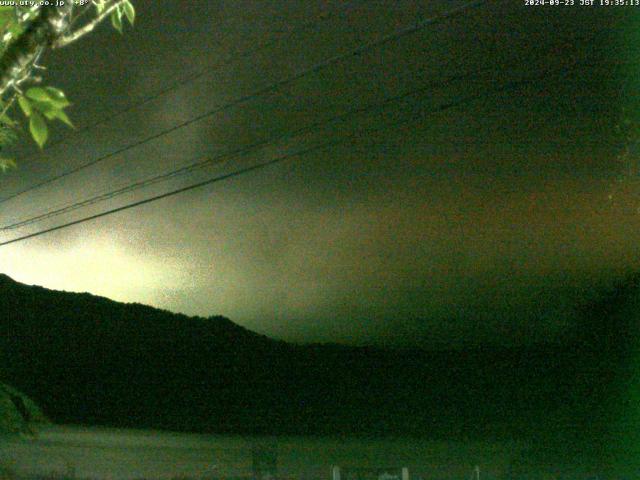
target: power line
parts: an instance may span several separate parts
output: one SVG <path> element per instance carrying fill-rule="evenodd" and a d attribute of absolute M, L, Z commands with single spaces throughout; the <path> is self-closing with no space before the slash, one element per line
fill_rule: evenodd
<path fill-rule="evenodd" d="M 223 164 L 234 158 L 239 157 L 261 147 L 262 145 L 251 144 L 245 151 L 236 150 L 195 162 L 178 170 L 173 170 L 110 190 L 104 190 L 99 194 L 79 202 L 66 203 L 52 210 L 0 227 L 0 231 L 10 231 L 62 215 L 67 214 L 79 209 L 93 205 L 163 182 L 186 175 L 195 171 L 211 166 Z M 437 143 L 430 140 L 429 145 L 463 145 L 467 146 L 508 144 L 509 146 L 540 145 L 538 141 L 520 142 L 504 141 L 500 142 L 490 141 L 466 141 L 458 142 L 446 140 L 448 141 Z M 590 142 L 581 141 L 575 141 L 554 143 L 552 148 L 557 149 L 559 145 L 564 146 L 579 144 L 582 148 Z M 616 143 L 608 143 L 607 146 L 621 148 L 625 145 L 621 142 Z M 602 146 L 603 142 L 591 141 L 592 146 Z M 272 139 L 275 141 L 284 139 L 284 137 Z"/>
<path fill-rule="evenodd" d="M 69 202 L 32 217 L 28 217 L 0 227 L 0 231 L 10 231 L 62 215 L 67 214 L 79 209 L 93 205 L 163 182 L 186 175 L 211 166 L 224 164 L 230 160 L 251 152 L 251 150 L 258 149 L 263 145 L 252 144 L 248 146 L 210 158 L 203 159 L 177 170 L 173 170 L 132 183 L 126 184 L 114 189 L 104 189 L 101 193 L 79 202 Z M 523 142 L 503 141 L 462 141 L 458 142 L 449 140 L 442 142 L 428 141 L 429 145 L 445 145 L 449 146 L 460 145 L 470 146 L 487 145 L 508 145 L 512 147 L 516 146 L 535 145 L 539 147 L 540 143 L 536 141 Z M 589 142 L 581 140 L 577 141 L 570 141 L 554 142 L 553 147 L 557 152 L 558 146 L 573 146 L 578 144 L 582 147 L 587 145 L 602 146 L 604 142 L 596 141 Z M 612 143 L 605 143 L 605 146 L 619 148 L 624 146 L 623 142 Z M 270 139 L 268 143 L 284 139 L 285 137 Z M 552 145 L 546 142 L 547 147 Z M 293 137 L 293 133 L 287 137 Z M 248 151 L 244 151 L 246 147 Z"/>
<path fill-rule="evenodd" d="M 426 28 L 462 14 L 487 2 L 489 0 L 474 0 L 459 7 L 450 10 L 444 13 L 419 22 L 411 26 L 398 30 L 393 33 L 385 35 L 379 39 L 362 45 L 348 52 L 336 55 L 303 70 L 289 77 L 275 82 L 252 93 L 241 97 L 233 101 L 203 113 L 178 124 L 120 148 L 86 163 L 44 180 L 14 194 L 0 200 L 0 204 L 24 194 L 76 173 L 120 154 L 162 137 L 200 121 L 213 115 L 260 97 L 271 91 L 276 90 L 310 74 L 315 73 L 329 66 L 339 62 L 362 54 L 372 49 L 380 47 L 404 37 L 413 34 Z"/>
<path fill-rule="evenodd" d="M 344 121 L 352 117 L 368 113 L 386 106 L 435 88 L 446 86 L 450 83 L 475 76 L 484 71 L 490 71 L 491 67 L 485 67 L 480 69 L 455 75 L 442 80 L 429 82 L 421 86 L 383 100 L 352 109 L 324 120 L 315 122 L 309 125 L 292 130 L 286 131 L 243 147 L 192 163 L 186 166 L 139 181 L 95 196 L 80 202 L 75 202 L 30 218 L 0 227 L 0 231 L 11 230 L 57 216 L 125 194 L 154 184 L 187 174 L 199 169 L 233 159 L 269 145 L 275 142 L 293 138 L 339 121 Z"/>
<path fill-rule="evenodd" d="M 263 162 L 193 184 L 115 208 L 92 215 L 6 241 L 0 243 L 0 247 L 26 240 L 117 213 L 189 191 L 265 168 L 295 157 L 300 157 L 359 139 L 365 139 L 376 138 L 370 134 L 379 130 L 385 131 L 390 128 L 396 128 L 412 121 L 423 117 L 428 114 L 442 112 L 489 96 L 493 94 L 500 93 L 519 88 L 539 81 L 558 71 L 565 74 L 569 73 L 570 69 L 555 68 L 535 76 L 520 80 L 516 80 L 495 88 L 463 97 L 457 100 L 441 104 L 435 108 L 427 110 L 421 110 L 402 121 L 385 124 L 381 127 L 377 127 L 368 132 L 360 132 L 335 140 L 316 145 Z M 573 68 L 580 64 L 576 63 Z"/>
<path fill-rule="evenodd" d="M 427 90 L 445 86 L 457 80 L 473 77 L 482 72 L 491 71 L 492 67 L 484 67 L 477 70 L 456 74 L 442 80 L 428 82 L 419 87 L 385 99 L 381 102 L 377 102 L 352 109 L 324 120 L 319 121 L 297 129 L 285 131 L 243 147 L 192 163 L 186 166 L 125 185 L 114 190 L 110 190 L 79 202 L 73 202 L 43 213 L 0 227 L 0 231 L 6 231 L 22 227 L 77 210 L 81 208 L 114 198 L 127 193 L 161 182 L 216 164 L 222 163 L 231 159 L 245 155 L 253 150 L 263 148 L 277 141 L 289 139 L 335 122 L 366 113 L 372 110 L 382 108 L 388 104 L 395 103 L 405 98 L 422 93 Z M 604 28 L 588 36 L 591 39 L 610 29 Z M 578 62 L 582 67 L 591 66 L 591 62 L 586 59 Z M 488 143 L 494 144 L 495 142 L 484 141 L 486 142 L 471 142 L 475 144 Z M 503 64 L 499 69 L 504 70 L 511 67 Z M 607 145 L 614 146 L 619 145 L 611 142 Z M 457 142 L 469 144 L 470 142 Z M 547 54 L 542 57 L 551 56 Z M 455 142 L 447 142 L 451 144 Z"/>
<path fill-rule="evenodd" d="M 260 44 L 255 47 L 246 49 L 233 56 L 229 56 L 224 60 L 189 74 L 160 89 L 156 92 L 130 104 L 124 108 L 113 113 L 90 125 L 85 126 L 48 145 L 49 150 L 80 134 L 94 129 L 168 94 L 182 87 L 214 72 L 243 58 L 248 58 L 279 43 L 300 32 L 306 30 L 332 18 L 341 13 L 347 12 L 363 2 L 363 0 L 354 0 L 342 4 L 332 11 L 324 12 L 316 17 L 292 28 L 282 35 Z M 0 203 L 20 195 L 29 189 L 11 196 L 0 199 Z M 35 154 L 25 156 L 24 160 L 38 156 Z"/>
<path fill-rule="evenodd" d="M 34 216 L 28 217 L 0 227 L 0 231 L 8 231 L 36 223 L 92 205 L 162 182 L 172 179 L 215 164 L 219 164 L 244 155 L 277 142 L 311 132 L 320 127 L 366 113 L 411 96 L 417 95 L 434 88 L 444 87 L 453 82 L 475 76 L 481 73 L 493 70 L 491 66 L 453 75 L 443 80 L 428 82 L 419 87 L 385 99 L 381 102 L 377 102 L 352 109 L 324 120 L 318 121 L 306 126 L 292 130 L 288 130 L 231 151 L 222 153 L 211 158 L 198 159 L 188 165 L 121 186 L 115 189 L 108 190 L 78 202 L 71 202 Z M 610 29 L 604 28 L 587 37 L 590 39 Z M 583 66 L 592 66 L 591 62 L 586 59 L 579 64 Z M 505 70 L 514 65 L 501 65 L 500 69 Z M 472 142 L 473 144 L 488 143 L 496 142 Z M 621 145 L 614 143 L 609 143 L 611 147 Z M 447 141 L 450 145 L 456 142 Z M 543 58 L 551 55 L 545 54 Z M 509 144 L 514 145 L 511 140 Z M 536 62 L 542 59 L 538 58 Z"/>

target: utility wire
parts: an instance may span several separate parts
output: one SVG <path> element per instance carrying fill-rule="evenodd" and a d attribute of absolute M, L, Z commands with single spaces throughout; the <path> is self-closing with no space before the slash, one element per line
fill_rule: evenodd
<path fill-rule="evenodd" d="M 336 122 L 367 113 L 412 96 L 418 95 L 432 89 L 444 87 L 456 81 L 475 77 L 479 74 L 493 70 L 492 66 L 453 75 L 441 80 L 428 82 L 417 88 L 412 89 L 385 99 L 381 102 L 377 102 L 355 108 L 334 116 L 294 130 L 288 130 L 231 151 L 219 154 L 211 158 L 207 157 L 199 157 L 196 161 L 185 166 L 159 174 L 113 189 L 105 191 L 79 202 L 71 202 L 34 216 L 29 217 L 0 227 L 0 231 L 8 231 L 16 229 L 71 212 L 81 208 L 93 205 L 155 184 L 173 179 L 213 165 L 221 164 L 235 158 L 242 157 L 254 150 L 264 148 L 276 142 L 292 138 L 307 133 Z M 608 29 L 604 28 L 587 37 L 590 39 Z M 578 63 L 583 66 L 591 66 L 590 62 L 586 59 Z M 502 65 L 499 69 L 504 70 L 514 65 Z"/>
<path fill-rule="evenodd" d="M 298 33 L 306 30 L 332 18 L 339 14 L 347 12 L 365 0 L 355 0 L 349 2 L 345 2 L 332 11 L 324 12 L 312 19 L 291 28 L 282 35 L 265 42 L 244 50 L 235 55 L 229 56 L 220 62 L 209 65 L 204 68 L 186 75 L 155 92 L 107 116 L 92 124 L 82 127 L 52 143 L 47 146 L 50 150 L 80 134 L 92 130 L 170 93 L 203 77 L 208 76 L 222 68 L 232 64 L 239 59 L 248 58 L 270 48 L 280 42 L 284 41 Z M 0 199 L 1 203 L 24 193 L 19 191 L 16 195 Z M 34 158 L 38 154 L 32 154 L 25 157 L 24 160 Z"/>
<path fill-rule="evenodd" d="M 122 184 L 117 188 L 104 189 L 94 196 L 79 202 L 69 202 L 60 204 L 53 210 L 46 211 L 33 217 L 28 217 L 0 227 L 0 231 L 10 231 L 41 222 L 48 219 L 67 214 L 79 209 L 107 201 L 138 190 L 177 178 L 185 176 L 198 170 L 227 163 L 234 158 L 245 156 L 238 150 L 234 150 L 211 158 L 200 157 L 197 161 L 178 170 L 172 170 L 132 183 Z M 459 142 L 447 140 L 439 143 L 430 141 L 428 145 L 445 145 L 449 146 L 458 145 L 496 145 L 507 144 L 511 146 L 540 145 L 535 141 L 522 142 L 506 141 L 463 141 Z M 570 141 L 555 142 L 552 148 L 557 149 L 561 146 L 579 145 L 583 147 L 587 145 L 596 146 L 602 146 L 603 142 L 594 141 L 586 142 L 582 140 Z M 609 147 L 621 148 L 625 145 L 621 142 L 607 143 Z M 254 150 L 262 147 L 252 143 L 247 149 Z M 286 138 L 294 136 L 292 131 L 292 135 L 286 135 Z M 247 150 L 246 154 L 253 153 Z M 278 137 L 272 140 L 277 141 Z"/>
<path fill-rule="evenodd" d="M 0 227 L 0 231 L 9 231 L 18 229 L 69 213 L 79 209 L 107 201 L 138 190 L 190 174 L 198 170 L 213 166 L 225 164 L 234 158 L 241 157 L 252 151 L 242 152 L 235 150 L 211 158 L 207 158 L 186 166 L 179 170 L 173 170 L 133 183 L 123 185 L 115 189 L 104 189 L 98 194 L 80 202 L 66 203 L 59 206 L 52 210 Z M 507 144 L 511 146 L 520 145 L 533 145 L 538 143 L 533 141 L 527 142 L 516 142 L 508 141 L 500 142 L 482 141 L 464 142 L 447 141 L 442 143 L 448 145 L 486 145 Z M 585 141 L 561 142 L 563 146 L 579 144 L 585 146 Z M 623 143 L 610 143 L 609 146 L 619 148 L 624 147 Z M 262 148 L 253 143 L 248 150 L 252 150 Z M 591 146 L 601 146 L 602 142 L 593 141 Z M 427 142 L 431 145 L 436 145 L 436 142 Z M 558 148 L 558 144 L 553 146 L 554 150 Z"/>
<path fill-rule="evenodd" d="M 295 152 L 279 156 L 270 160 L 246 167 L 193 184 L 164 193 L 92 215 L 6 241 L 0 243 L 0 247 L 19 242 L 117 213 L 219 182 L 236 177 L 274 165 L 296 157 L 302 157 L 309 154 L 347 143 L 351 144 L 355 141 L 365 139 L 377 138 L 373 133 L 377 131 L 386 131 L 390 128 L 395 128 L 421 118 L 427 115 L 444 111 L 493 95 L 520 88 L 530 84 L 534 84 L 554 73 L 562 73 L 564 77 L 572 70 L 565 67 L 560 67 L 547 70 L 538 75 L 524 79 L 512 81 L 492 89 L 466 96 L 450 102 L 443 103 L 433 109 L 420 109 L 414 114 L 398 122 L 391 122 L 364 132 L 360 131 L 342 138 L 305 148 Z M 572 67 L 580 66 L 577 61 Z"/>
<path fill-rule="evenodd" d="M 313 132 L 319 128 L 341 121 L 345 121 L 353 117 L 369 113 L 405 99 L 438 88 L 446 86 L 456 81 L 475 77 L 480 73 L 491 70 L 491 66 L 451 76 L 439 81 L 432 81 L 394 96 L 356 108 L 347 111 L 324 120 L 315 122 L 300 128 L 283 132 L 243 147 L 192 163 L 186 166 L 139 181 L 95 196 L 79 202 L 75 202 L 30 218 L 0 227 L 0 231 L 8 231 L 76 210 L 91 205 L 164 181 L 213 165 L 228 161 L 234 158 L 241 157 L 254 150 L 266 147 L 276 142 L 293 138 L 303 134 Z"/>
<path fill-rule="evenodd" d="M 474 0 L 444 13 L 419 22 L 386 35 L 377 40 L 362 45 L 348 52 L 336 55 L 300 71 L 289 77 L 275 82 L 252 93 L 241 97 L 233 101 L 191 118 L 185 121 L 120 148 L 112 152 L 37 183 L 32 186 L 0 200 L 0 204 L 41 187 L 76 173 L 122 153 L 126 152 L 149 142 L 191 125 L 215 114 L 237 106 L 264 95 L 272 91 L 292 83 L 299 79 L 347 59 L 361 55 L 372 49 L 380 47 L 429 27 L 460 15 L 487 2 L 489 0 Z"/>

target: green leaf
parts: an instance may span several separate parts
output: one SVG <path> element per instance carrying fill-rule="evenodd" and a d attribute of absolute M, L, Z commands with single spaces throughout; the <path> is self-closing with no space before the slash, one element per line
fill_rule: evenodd
<path fill-rule="evenodd" d="M 14 22 L 10 24 L 8 31 L 11 35 L 13 39 L 17 38 L 19 36 L 23 33 L 24 29 L 24 28 L 21 23 L 16 22 Z"/>
<path fill-rule="evenodd" d="M 39 87 L 33 87 L 28 89 L 25 93 L 27 97 L 41 104 L 48 104 L 57 108 L 63 108 L 70 105 L 70 103 L 64 94 L 61 90 L 50 87 L 43 88 Z"/>
<path fill-rule="evenodd" d="M 59 104 L 64 103 L 64 107 L 71 105 L 66 97 L 65 93 L 60 89 L 49 86 L 43 89 L 48 93 L 50 98 L 54 100 Z"/>
<path fill-rule="evenodd" d="M 15 11 L 13 6 L 0 6 L 0 29 L 7 27 L 9 23 L 15 20 Z"/>
<path fill-rule="evenodd" d="M 16 127 L 17 123 L 16 121 L 11 118 L 5 113 L 4 115 L 0 116 L 0 124 L 2 124 L 2 126 L 11 127 Z"/>
<path fill-rule="evenodd" d="M 0 116 L 0 148 L 11 145 L 17 140 L 17 130 L 18 122 L 9 117 L 5 110 Z"/>
<path fill-rule="evenodd" d="M 46 102 L 50 101 L 50 97 L 48 93 L 43 88 L 37 87 L 32 87 L 26 91 L 25 95 L 30 98 L 37 101 Z"/>
<path fill-rule="evenodd" d="M 18 97 L 18 102 L 23 112 L 27 117 L 31 116 L 33 110 L 32 107 L 31 103 L 26 97 L 22 96 Z"/>
<path fill-rule="evenodd" d="M 46 118 L 50 120 L 56 119 L 61 121 L 70 127 L 75 129 L 75 127 L 67 115 L 63 110 L 59 109 L 55 109 L 45 113 Z"/>
<path fill-rule="evenodd" d="M 29 129 L 33 138 L 42 149 L 45 144 L 48 137 L 48 128 L 45 120 L 42 115 L 34 111 L 30 119 Z"/>
<path fill-rule="evenodd" d="M 119 8 L 118 8 L 111 13 L 111 22 L 113 26 L 118 32 L 122 34 L 123 32 L 122 18 L 122 14 Z"/>
<path fill-rule="evenodd" d="M 135 9 L 132 3 L 128 0 L 126 0 L 123 5 L 123 7 L 124 13 L 130 24 L 133 25 L 135 20 Z"/>
<path fill-rule="evenodd" d="M 4 173 L 8 170 L 17 168 L 17 164 L 15 160 L 16 159 L 8 158 L 4 158 L 0 157 L 0 170 Z"/>
<path fill-rule="evenodd" d="M 103 12 L 105 8 L 105 4 L 104 0 L 94 0 L 94 4 L 98 15 L 102 13 Z"/>
<path fill-rule="evenodd" d="M 0 148 L 11 145 L 16 142 L 17 138 L 17 134 L 14 126 L 10 126 L 3 122 L 0 126 Z"/>
<path fill-rule="evenodd" d="M 49 103 L 41 102 L 32 100 L 31 102 L 32 110 L 44 114 L 45 116 L 50 112 L 55 110 L 59 108 Z"/>

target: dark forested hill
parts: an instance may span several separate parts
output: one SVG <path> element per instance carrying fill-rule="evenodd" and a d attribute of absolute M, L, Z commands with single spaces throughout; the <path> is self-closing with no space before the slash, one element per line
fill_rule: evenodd
<path fill-rule="evenodd" d="M 324 345 L 297 346 L 273 340 L 251 332 L 222 317 L 192 318 L 137 304 L 124 304 L 87 294 L 66 293 L 20 284 L 0 275 L 0 362 L 3 380 L 32 397 L 54 422 L 61 422 L 195 431 L 253 433 L 309 433 L 414 434 L 442 438 L 549 436 L 599 436 L 606 429 L 612 389 L 616 384 L 615 363 L 607 362 L 594 336 L 570 345 L 524 349 L 483 349 L 433 352 L 416 351 L 392 351 Z M 590 319 L 597 328 L 604 328 L 594 319 Z M 614 315 L 610 310 L 599 315 Z"/>

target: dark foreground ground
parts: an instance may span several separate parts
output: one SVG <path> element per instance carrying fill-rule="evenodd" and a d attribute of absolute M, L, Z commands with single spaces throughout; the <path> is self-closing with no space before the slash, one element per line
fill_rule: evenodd
<path fill-rule="evenodd" d="M 152 480 L 189 479 L 198 480 L 262 478 L 267 474 L 283 479 L 320 480 L 334 480 L 337 466 L 341 480 L 402 480 L 402 467 L 413 480 L 468 480 L 477 469 L 481 478 L 500 480 L 595 480 L 640 478 L 640 459 L 628 456 L 615 464 L 605 461 L 598 452 L 548 449 L 540 445 L 488 442 L 448 442 L 414 438 L 316 437 L 280 437 L 180 434 L 164 432 L 62 427 L 55 427 L 43 432 L 37 440 L 16 439 L 0 442 L 0 480 L 65 480 L 69 479 Z"/>
<path fill-rule="evenodd" d="M 222 317 L 191 318 L 141 305 L 119 303 L 91 295 L 60 292 L 23 285 L 0 275 L 0 360 L 2 380 L 30 396 L 55 423 L 244 436 L 301 436 L 307 438 L 342 437 L 385 439 L 399 437 L 445 444 L 525 442 L 528 450 L 499 461 L 480 462 L 469 455 L 438 457 L 426 450 L 425 478 L 467 478 L 474 465 L 480 464 L 487 478 L 608 478 L 623 467 L 635 475 L 633 460 L 640 458 L 639 409 L 631 394 L 637 383 L 637 331 L 640 296 L 638 276 L 621 284 L 583 308 L 580 329 L 568 342 L 514 349 L 479 347 L 446 351 L 388 350 L 327 345 L 296 346 L 257 335 Z M 317 464 L 323 478 L 334 461 L 327 459 Z M 357 467 L 361 454 L 346 458 Z M 375 457 L 376 465 L 387 464 L 386 457 Z M 1 461 L 11 467 L 9 451 Z M 288 475 L 280 464 L 278 476 Z M 79 456 L 71 456 L 68 460 L 73 464 Z"/>

